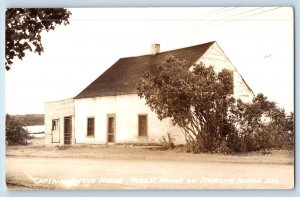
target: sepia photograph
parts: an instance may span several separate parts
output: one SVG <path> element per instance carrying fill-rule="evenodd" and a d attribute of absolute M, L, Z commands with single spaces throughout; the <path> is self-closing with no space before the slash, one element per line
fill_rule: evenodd
<path fill-rule="evenodd" d="M 5 15 L 5 108 L 6 185 L 8 190 L 69 190 L 182 189 L 294 189 L 294 143 L 294 11 L 291 7 L 127 7 L 123 8 L 7 8 Z"/>

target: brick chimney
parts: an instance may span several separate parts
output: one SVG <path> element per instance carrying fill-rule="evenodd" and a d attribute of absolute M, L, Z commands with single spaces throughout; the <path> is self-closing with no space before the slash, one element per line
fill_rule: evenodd
<path fill-rule="evenodd" d="M 155 55 L 160 52 L 160 44 L 152 44 L 151 47 L 151 54 L 154 55 Z"/>

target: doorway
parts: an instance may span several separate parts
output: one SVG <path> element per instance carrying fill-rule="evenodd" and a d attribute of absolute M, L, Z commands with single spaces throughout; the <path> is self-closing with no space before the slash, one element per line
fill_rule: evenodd
<path fill-rule="evenodd" d="M 71 117 L 64 117 L 64 144 L 68 145 L 71 144 L 72 134 L 72 121 Z"/>
<path fill-rule="evenodd" d="M 114 143 L 115 141 L 115 133 L 116 121 L 115 114 L 110 114 L 108 115 L 107 116 L 107 142 L 110 143 Z"/>

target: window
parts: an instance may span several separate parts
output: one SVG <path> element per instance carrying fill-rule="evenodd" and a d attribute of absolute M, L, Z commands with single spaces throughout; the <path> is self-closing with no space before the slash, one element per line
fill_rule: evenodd
<path fill-rule="evenodd" d="M 60 142 L 60 138 L 59 119 L 53 119 L 52 122 L 51 137 L 52 135 L 51 139 L 52 143 L 58 143 Z"/>
<path fill-rule="evenodd" d="M 54 119 L 53 121 L 52 119 L 52 131 L 58 131 L 59 129 L 59 120 L 58 119 Z"/>
<path fill-rule="evenodd" d="M 138 134 L 140 137 L 144 137 L 148 135 L 147 132 L 147 115 L 139 115 L 138 118 Z"/>
<path fill-rule="evenodd" d="M 94 118 L 88 118 L 87 121 L 87 136 L 94 136 Z"/>

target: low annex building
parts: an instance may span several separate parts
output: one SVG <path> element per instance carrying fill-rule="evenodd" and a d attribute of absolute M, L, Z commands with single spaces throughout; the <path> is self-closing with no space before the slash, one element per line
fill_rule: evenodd
<path fill-rule="evenodd" d="M 184 59 L 190 62 L 197 63 L 203 62 L 206 65 L 212 65 L 217 72 L 225 68 L 231 70 L 233 74 L 234 86 L 234 96 L 245 101 L 251 101 L 254 95 L 253 92 L 233 65 L 218 44 L 214 41 L 212 42 L 164 52 L 160 52 L 160 48 L 159 44 L 153 44 L 151 48 L 151 54 L 133 57 L 129 57 L 121 58 L 75 97 L 70 99 L 59 101 L 45 103 L 45 136 L 47 144 L 73 144 L 77 143 L 94 144 L 123 143 L 157 143 L 169 132 L 174 139 L 176 144 L 185 143 L 184 135 L 179 127 L 174 127 L 169 119 L 159 120 L 154 112 L 145 104 L 145 100 L 138 97 L 136 87 L 137 82 L 143 73 L 148 70 L 151 71 L 154 67 L 162 62 L 170 55 L 182 60 Z"/>

